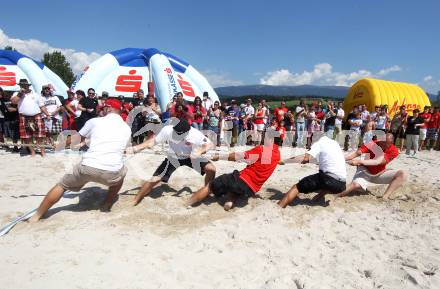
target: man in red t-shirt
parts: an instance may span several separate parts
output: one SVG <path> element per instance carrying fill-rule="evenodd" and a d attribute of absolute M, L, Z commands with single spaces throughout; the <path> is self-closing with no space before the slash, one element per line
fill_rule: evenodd
<path fill-rule="evenodd" d="M 228 200 L 224 205 L 224 209 L 228 211 L 232 208 L 237 197 L 241 195 L 247 197 L 254 196 L 260 190 L 263 185 L 272 174 L 280 160 L 280 156 L 279 145 L 281 145 L 281 141 L 280 137 L 271 138 L 267 137 L 264 145 L 260 145 L 250 150 L 243 152 L 233 152 L 226 156 L 228 161 L 237 161 L 244 160 L 248 165 L 241 171 L 234 170 L 232 173 L 222 175 L 216 178 L 209 184 L 205 186 L 192 195 L 188 202 L 189 207 L 200 202 L 206 198 L 211 192 L 217 197 L 228 194 Z M 211 159 L 215 161 L 222 159 L 218 153 Z"/>
<path fill-rule="evenodd" d="M 282 121 L 283 120 L 285 115 L 288 111 L 288 108 L 286 106 L 286 102 L 284 101 L 281 102 L 281 106 L 279 109 L 277 106 L 274 110 L 274 118 L 275 116 L 278 122 L 278 123 Z"/>
<path fill-rule="evenodd" d="M 440 116 L 439 109 L 437 106 L 436 108 L 432 107 L 430 109 L 430 116 L 429 120 L 426 124 L 427 130 L 426 145 L 427 149 L 431 149 L 434 148 L 436 140 L 437 141 L 440 122 Z"/>
<path fill-rule="evenodd" d="M 419 117 L 423 119 L 424 119 L 424 125 L 420 127 L 419 132 L 420 132 L 419 137 L 419 143 L 420 141 L 419 147 L 419 151 L 423 150 L 425 145 L 426 145 L 427 133 L 427 125 L 429 122 L 431 117 L 430 110 L 430 106 L 425 106 L 424 109 L 423 113 L 419 114 Z"/>
<path fill-rule="evenodd" d="M 347 195 L 356 190 L 360 189 L 367 190 L 368 183 L 381 184 L 389 184 L 383 196 L 384 199 L 389 199 L 390 195 L 406 181 L 407 177 L 407 173 L 402 170 L 386 170 L 386 165 L 398 156 L 399 151 L 394 144 L 394 138 L 392 134 L 388 133 L 385 141 L 373 141 L 362 146 L 356 151 L 346 155 L 345 159 L 349 162 L 350 165 L 357 166 L 357 170 L 354 176 L 351 184 L 347 186 L 346 190 L 336 195 L 336 197 L 342 197 Z M 368 156 L 363 160 L 354 158 L 366 153 Z"/>

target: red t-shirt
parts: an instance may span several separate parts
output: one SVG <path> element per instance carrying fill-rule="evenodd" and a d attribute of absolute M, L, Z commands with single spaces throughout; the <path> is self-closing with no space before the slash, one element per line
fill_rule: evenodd
<path fill-rule="evenodd" d="M 286 128 L 284 127 L 277 127 L 277 131 L 278 130 L 280 134 L 280 137 L 283 141 L 285 136 L 286 130 Z"/>
<path fill-rule="evenodd" d="M 289 110 L 285 107 L 281 108 L 276 107 L 274 110 L 274 117 L 275 115 L 279 123 L 282 119 L 283 121 L 284 116 L 288 111 Z"/>
<path fill-rule="evenodd" d="M 432 113 L 430 118 L 427 124 L 426 125 L 428 129 L 434 129 L 439 128 L 440 122 L 440 112 L 436 113 Z"/>
<path fill-rule="evenodd" d="M 320 112 L 316 112 L 315 115 L 317 119 L 322 120 L 324 119 L 325 115 L 325 113 L 321 111 Z"/>
<path fill-rule="evenodd" d="M 272 147 L 266 146 L 258 146 L 252 149 L 245 152 L 244 155 L 245 160 L 249 163 L 247 167 L 240 172 L 240 177 L 250 188 L 254 193 L 258 192 L 266 181 L 272 174 L 280 160 L 280 152 L 278 147 L 275 143 Z"/>
<path fill-rule="evenodd" d="M 425 124 L 419 128 L 427 128 L 427 125 L 426 125 L 430 118 L 431 118 L 431 114 L 429 113 L 422 113 L 418 116 L 424 119 L 425 120 Z"/>
<path fill-rule="evenodd" d="M 256 118 L 254 122 L 256 124 L 264 124 L 264 119 L 262 118 Z M 256 116 L 259 117 L 263 117 L 264 115 L 264 111 L 262 110 L 258 111 L 257 110 Z"/>
<path fill-rule="evenodd" d="M 177 112 L 176 109 L 176 105 L 173 105 L 171 109 L 171 116 L 176 118 L 181 119 L 183 118 L 187 120 L 190 125 L 192 124 L 192 120 L 189 116 L 188 114 L 192 114 L 194 112 L 193 107 L 192 105 L 185 105 L 185 106 L 187 110 L 186 114 L 184 111 Z"/>
<path fill-rule="evenodd" d="M 384 164 L 373 166 L 366 166 L 367 170 L 372 174 L 375 175 L 385 170 L 387 164 L 389 163 L 400 154 L 396 146 L 392 144 L 388 148 L 384 149 L 382 149 L 386 147 L 385 142 L 381 141 L 372 141 L 360 147 L 360 151 L 363 153 L 369 153 L 369 159 L 374 159 L 375 157 L 373 150 L 379 149 L 380 151 L 381 147 L 384 154 L 384 158 L 387 162 Z M 375 144 L 380 147 L 378 148 L 373 149 L 374 144 Z"/>
<path fill-rule="evenodd" d="M 202 115 L 198 115 L 196 114 L 197 110 L 193 105 L 194 117 L 194 121 L 195 123 L 199 123 L 199 124 L 203 122 L 203 115 L 206 114 L 206 111 L 203 106 L 200 107 L 200 111 Z"/>

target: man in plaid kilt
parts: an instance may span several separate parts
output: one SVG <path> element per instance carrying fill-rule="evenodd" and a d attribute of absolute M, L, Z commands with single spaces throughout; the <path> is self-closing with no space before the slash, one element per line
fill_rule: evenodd
<path fill-rule="evenodd" d="M 45 136 L 45 128 L 40 109 L 39 102 L 41 96 L 30 89 L 30 83 L 25 79 L 20 79 L 19 83 L 20 91 L 11 97 L 11 104 L 18 104 L 19 120 L 19 131 L 21 142 L 25 144 L 33 144 L 34 137 L 39 145 L 43 144 Z M 35 156 L 35 150 L 33 146 L 28 146 L 32 156 Z M 45 151 L 43 147 L 40 147 L 41 155 L 45 156 Z"/>
<path fill-rule="evenodd" d="M 50 144 L 54 145 L 54 140 L 62 130 L 62 118 L 60 112 L 62 105 L 60 99 L 52 94 L 51 87 L 48 85 L 44 85 L 42 92 L 42 97 L 40 98 L 39 105 L 43 114 L 43 120 L 44 118 L 46 137 Z"/>

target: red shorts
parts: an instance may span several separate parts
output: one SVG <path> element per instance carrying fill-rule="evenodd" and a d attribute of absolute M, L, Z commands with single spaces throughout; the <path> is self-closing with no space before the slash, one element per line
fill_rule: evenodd
<path fill-rule="evenodd" d="M 43 120 L 41 114 L 38 114 L 34 116 L 25 116 L 20 114 L 19 117 L 19 134 L 21 139 L 28 139 L 33 137 L 38 138 L 42 138 L 46 136 L 45 131 L 45 125 Z"/>

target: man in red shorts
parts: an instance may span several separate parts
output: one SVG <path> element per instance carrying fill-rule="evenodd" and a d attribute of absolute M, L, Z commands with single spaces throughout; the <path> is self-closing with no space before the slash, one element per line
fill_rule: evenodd
<path fill-rule="evenodd" d="M 386 170 L 386 166 L 399 155 L 399 151 L 395 145 L 393 144 L 394 140 L 393 134 L 387 133 L 385 141 L 373 141 L 367 144 L 363 145 L 356 151 L 346 155 L 345 159 L 349 162 L 350 165 L 357 166 L 357 170 L 354 176 L 351 184 L 347 186 L 346 190 L 336 195 L 336 197 L 342 197 L 347 195 L 356 190 L 360 189 L 367 190 L 368 183 L 381 184 L 389 184 L 383 196 L 383 199 L 389 199 L 390 195 L 406 181 L 407 177 L 407 173 L 402 170 Z M 363 160 L 355 158 L 363 154 L 368 154 L 367 158 Z"/>
<path fill-rule="evenodd" d="M 243 160 L 248 163 L 247 167 L 241 171 L 234 170 L 232 173 L 221 175 L 192 195 L 187 204 L 191 206 L 202 201 L 211 193 L 218 197 L 224 195 L 228 195 L 228 200 L 224 205 L 224 209 L 228 211 L 232 208 L 237 197 L 242 196 L 248 197 L 255 196 L 267 180 L 272 174 L 280 160 L 280 154 L 279 147 L 281 143 L 280 137 L 270 138 L 269 136 L 264 140 L 264 145 L 260 145 L 250 150 L 243 152 L 233 152 L 226 156 L 228 161 L 239 161 Z M 216 161 L 223 158 L 218 154 L 211 160 Z"/>

